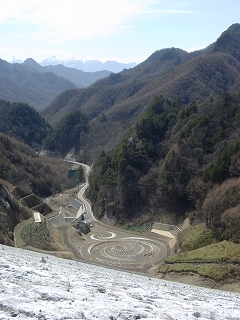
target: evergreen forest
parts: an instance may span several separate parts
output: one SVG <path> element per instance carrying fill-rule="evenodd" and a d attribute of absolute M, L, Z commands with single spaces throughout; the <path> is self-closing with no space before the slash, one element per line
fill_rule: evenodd
<path fill-rule="evenodd" d="M 93 204 L 94 211 L 98 218 L 104 217 L 121 224 L 141 223 L 160 220 L 172 224 L 177 223 L 188 215 L 194 220 L 199 220 L 214 230 L 219 239 L 234 239 L 239 242 L 240 230 L 239 219 L 240 193 L 239 166 L 240 144 L 239 134 L 240 126 L 240 94 L 224 93 L 216 98 L 212 98 L 201 104 L 193 102 L 183 106 L 179 101 L 171 101 L 160 96 L 153 99 L 142 116 L 126 135 L 120 144 L 110 152 L 102 152 L 95 163 L 91 177 L 90 197 Z"/>

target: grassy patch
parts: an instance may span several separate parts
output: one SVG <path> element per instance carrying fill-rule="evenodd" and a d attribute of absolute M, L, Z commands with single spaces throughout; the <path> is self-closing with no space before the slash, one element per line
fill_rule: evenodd
<path fill-rule="evenodd" d="M 238 267 L 232 264 L 240 262 L 240 244 L 236 244 L 226 241 L 216 243 L 215 235 L 211 230 L 206 228 L 204 224 L 202 224 L 183 231 L 181 234 L 181 246 L 179 254 L 173 254 L 165 259 L 165 265 L 160 266 L 159 273 L 179 272 L 177 273 L 186 272 L 186 273 L 191 272 L 198 274 L 203 277 L 219 281 L 223 280 L 229 277 L 237 279 L 240 279 L 240 271 Z"/>
<path fill-rule="evenodd" d="M 151 231 L 151 230 L 153 226 L 153 222 L 147 222 L 140 224 L 136 224 L 129 226 L 123 226 L 122 229 L 127 230 L 138 232 L 144 233 L 142 232 L 147 232 Z"/>
<path fill-rule="evenodd" d="M 50 241 L 50 237 L 49 232 L 45 224 L 41 223 L 37 223 L 39 224 L 34 224 L 32 231 L 32 246 L 37 247 L 42 249 L 46 249 L 45 248 Z"/>
<path fill-rule="evenodd" d="M 201 265 L 186 263 L 182 263 L 180 264 L 175 264 L 171 265 L 167 264 L 160 266 L 159 271 L 159 273 L 179 272 L 192 272 L 198 274 L 203 277 L 211 279 L 217 281 L 221 281 L 229 277 L 229 276 L 234 277 L 238 279 L 240 279 L 240 275 L 238 269 L 234 266 L 226 266 L 216 264 L 212 264 L 206 265 L 205 264 Z"/>
<path fill-rule="evenodd" d="M 180 236 L 181 242 L 181 251 L 189 251 L 197 249 L 206 246 L 215 242 L 215 236 L 212 230 L 206 228 L 205 224 L 201 224 L 196 226 L 195 226 L 185 230 L 181 232 Z"/>
<path fill-rule="evenodd" d="M 192 251 L 179 253 L 180 254 L 175 254 L 168 257 L 165 261 L 165 263 L 187 263 L 196 262 L 205 263 L 228 262 L 240 262 L 240 244 L 235 244 L 225 241 L 223 241 L 218 243 L 203 247 Z"/>

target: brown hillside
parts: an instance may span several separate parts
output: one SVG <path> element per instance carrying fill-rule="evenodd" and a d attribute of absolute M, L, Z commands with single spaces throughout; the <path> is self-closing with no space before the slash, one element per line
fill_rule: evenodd
<path fill-rule="evenodd" d="M 75 110 L 80 109 L 91 118 L 95 118 L 100 114 L 110 109 L 123 102 L 127 103 L 128 99 L 135 97 L 140 90 L 150 83 L 154 79 L 161 77 L 174 67 L 182 63 L 187 60 L 188 53 L 179 49 L 172 48 L 170 49 L 164 49 L 156 52 L 145 61 L 136 67 L 130 70 L 124 70 L 117 74 L 112 74 L 107 78 L 101 79 L 87 89 L 82 89 L 70 90 L 63 93 L 52 102 L 46 109 L 42 111 L 42 115 L 52 124 L 56 124 L 63 117 L 68 113 Z"/>
<path fill-rule="evenodd" d="M 23 102 L 28 103 L 38 110 L 43 109 L 48 103 L 62 92 L 66 90 L 75 88 L 75 85 L 66 79 L 58 76 L 52 72 L 47 72 L 40 71 L 34 67 L 26 64 L 11 64 L 4 60 L 0 59 L 0 95 L 1 99 L 8 100 L 12 102 L 19 101 Z"/>
<path fill-rule="evenodd" d="M 72 186 L 72 182 L 68 177 L 70 167 L 60 159 L 51 158 L 38 156 L 33 149 L 21 142 L 4 134 L 0 133 L 0 178 L 6 180 L 20 188 L 27 194 L 33 193 L 42 197 L 46 197 L 54 193 L 60 192 L 61 190 L 66 189 Z"/>
<path fill-rule="evenodd" d="M 147 60 L 130 70 L 124 70 L 117 74 L 112 74 L 107 78 L 98 81 L 88 88 L 72 90 L 63 93 L 58 97 L 43 111 L 42 115 L 53 125 L 57 124 L 66 114 L 79 109 L 89 117 L 92 121 L 89 132 L 81 140 L 81 160 L 86 161 L 94 161 L 101 150 L 107 151 L 117 145 L 130 126 L 134 124 L 140 117 L 153 97 L 161 95 L 165 98 L 181 101 L 184 105 L 192 101 L 200 103 L 211 97 L 215 97 L 225 92 L 233 93 L 239 90 L 240 84 L 240 63 L 235 49 L 240 47 L 239 35 L 240 25 L 236 23 L 223 33 L 216 42 L 204 50 L 189 54 L 182 50 L 173 48 L 160 50 L 151 55 Z"/>

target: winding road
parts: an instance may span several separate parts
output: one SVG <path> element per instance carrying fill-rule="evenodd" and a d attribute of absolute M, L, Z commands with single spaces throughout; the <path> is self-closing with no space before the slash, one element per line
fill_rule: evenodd
<path fill-rule="evenodd" d="M 84 194 L 89 185 L 89 175 L 91 170 L 90 166 L 86 165 L 86 164 L 74 161 L 68 160 L 64 160 L 77 165 L 81 165 L 85 170 L 85 177 L 86 181 L 85 183 L 79 191 L 78 194 L 78 198 L 83 204 L 85 206 L 86 212 L 84 215 L 85 220 L 93 221 L 97 221 L 94 216 L 92 211 L 90 203 L 85 199 Z"/>
<path fill-rule="evenodd" d="M 74 164 L 83 166 L 85 170 L 85 174 L 86 182 L 82 186 L 78 193 L 78 199 L 82 202 L 85 207 L 84 220 L 94 222 L 90 233 L 84 236 L 85 241 L 79 241 L 74 251 L 78 249 L 78 257 L 85 261 L 109 266 L 127 270 L 132 270 L 140 272 L 144 272 L 163 261 L 169 253 L 169 248 L 168 243 L 170 239 L 161 235 L 157 235 L 150 232 L 142 234 L 125 230 L 104 224 L 96 219 L 93 214 L 91 206 L 84 196 L 85 191 L 89 185 L 89 176 L 91 168 L 88 165 L 67 159 L 69 160 L 64 160 Z"/>

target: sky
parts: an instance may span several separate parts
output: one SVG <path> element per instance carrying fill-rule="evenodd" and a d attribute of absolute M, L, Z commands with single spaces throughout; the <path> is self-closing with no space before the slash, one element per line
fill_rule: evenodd
<path fill-rule="evenodd" d="M 143 61 L 156 51 L 164 48 L 175 47 L 190 51 L 204 48 L 217 40 L 221 33 L 234 23 L 239 23 L 240 1 L 234 0 L 106 0 L 0 0 L 0 58 L 9 62 L 20 59 L 32 58 L 38 62 L 50 57 L 55 56 L 59 59 L 83 58 L 101 60 L 99 61 L 113 60 L 126 63 Z"/>

